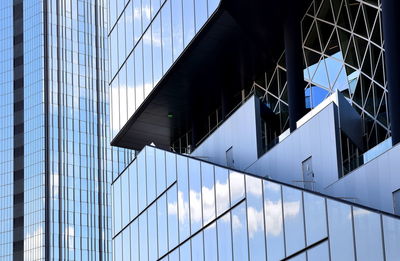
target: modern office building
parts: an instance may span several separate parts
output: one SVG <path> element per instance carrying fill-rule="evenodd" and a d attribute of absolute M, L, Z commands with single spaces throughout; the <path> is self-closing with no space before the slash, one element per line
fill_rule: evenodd
<path fill-rule="evenodd" d="M 136 157 L 113 181 L 113 260 L 400 260 L 400 249 L 394 245 L 400 240 L 400 175 L 400 105 L 400 54 L 397 49 L 400 44 L 400 17 L 396 13 L 400 6 L 396 0 L 253 0 L 249 1 L 225 0 L 124 0 L 109 3 L 110 82 L 112 146 L 140 151 Z"/>
<path fill-rule="evenodd" d="M 107 57 L 107 2 L 100 0 L 70 0 L 66 1 L 30 0 L 5 0 L 0 2 L 0 208 L 0 260 L 109 260 L 111 251 L 110 209 L 111 157 L 111 149 L 109 145 Z"/>

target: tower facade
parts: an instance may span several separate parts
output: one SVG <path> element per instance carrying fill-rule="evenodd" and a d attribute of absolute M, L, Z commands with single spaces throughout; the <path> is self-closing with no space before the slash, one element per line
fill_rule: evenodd
<path fill-rule="evenodd" d="M 109 144 L 107 74 L 106 1 L 11 1 L 1 1 L 1 109 L 1 155 L 0 159 L 1 191 L 0 260 L 109 260 L 110 255 L 109 240 L 109 188 L 111 173 L 110 161 L 111 155 Z"/>

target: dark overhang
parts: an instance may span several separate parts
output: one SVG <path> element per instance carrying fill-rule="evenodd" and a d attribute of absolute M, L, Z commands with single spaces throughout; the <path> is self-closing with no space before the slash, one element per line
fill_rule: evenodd
<path fill-rule="evenodd" d="M 223 91 L 236 92 L 251 84 L 255 77 L 275 64 L 283 50 L 283 29 L 284 17 L 282 1 L 262 0 L 243 1 L 239 0 L 222 1 L 217 10 L 160 81 L 111 142 L 111 145 L 121 147 L 140 150 L 146 145 L 152 142 L 161 148 L 168 148 L 172 141 L 185 131 L 191 128 L 199 116 L 206 115 L 217 107 L 220 103 L 220 95 Z"/>

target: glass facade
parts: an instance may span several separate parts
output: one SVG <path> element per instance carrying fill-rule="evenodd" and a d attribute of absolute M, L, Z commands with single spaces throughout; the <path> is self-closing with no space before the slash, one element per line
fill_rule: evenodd
<path fill-rule="evenodd" d="M 60 1 L 38 0 L 31 1 L 7 0 L 0 3 L 0 125 L 0 260 L 111 260 L 111 230 L 110 185 L 114 172 L 120 172 L 131 159 L 131 153 L 122 150 L 112 149 L 109 145 L 108 61 L 107 42 L 107 0 L 76 0 Z"/>
<path fill-rule="evenodd" d="M 400 251 L 395 242 L 400 232 L 400 218 L 376 212 L 292 187 L 217 166 L 192 158 L 175 154 L 147 146 L 137 156 L 127 168 L 113 183 L 113 230 L 114 260 L 283 260 L 399 260 Z M 146 180 L 149 175 L 155 178 L 155 183 L 138 183 L 139 178 Z"/>
<path fill-rule="evenodd" d="M 171 66 L 179 57 L 185 48 L 217 8 L 219 0 L 140 0 L 119 0 L 117 1 L 109 1 L 109 25 L 110 61 L 109 66 L 111 109 L 111 123 L 112 137 L 114 137 L 144 100 Z"/>

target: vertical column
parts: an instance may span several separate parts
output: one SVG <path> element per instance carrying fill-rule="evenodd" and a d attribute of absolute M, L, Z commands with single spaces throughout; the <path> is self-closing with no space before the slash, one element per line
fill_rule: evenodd
<path fill-rule="evenodd" d="M 383 25 L 385 56 L 386 74 L 388 83 L 388 99 L 389 115 L 391 124 L 392 140 L 394 145 L 400 142 L 400 73 L 399 75 L 400 67 L 400 27 L 398 26 L 400 23 L 400 17 L 399 12 L 400 8 L 400 4 L 398 0 L 382 0 L 382 9 Z"/>
<path fill-rule="evenodd" d="M 300 23 L 301 15 L 301 7 L 298 0 L 287 0 L 285 8 L 287 12 L 284 25 L 284 37 L 285 51 L 287 75 L 287 82 L 289 106 L 289 120 L 290 130 L 293 131 L 296 129 L 296 122 L 304 115 L 305 109 L 304 79 L 303 72 L 302 44 Z"/>
<path fill-rule="evenodd" d="M 14 129 L 13 144 L 14 142 L 13 161 L 13 180 L 14 184 L 13 189 L 14 192 L 13 197 L 13 260 L 15 261 L 24 260 L 24 66 L 23 43 L 23 4 L 22 0 L 14 0 L 13 3 L 13 57 L 14 90 L 13 95 L 14 109 L 13 113 Z"/>

